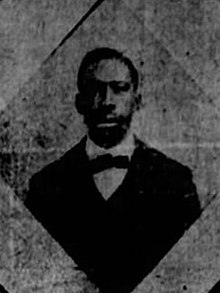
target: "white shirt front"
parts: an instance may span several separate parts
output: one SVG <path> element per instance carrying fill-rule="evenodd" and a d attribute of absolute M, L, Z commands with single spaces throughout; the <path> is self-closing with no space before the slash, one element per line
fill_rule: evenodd
<path fill-rule="evenodd" d="M 121 184 L 127 172 L 127 169 L 110 168 L 98 173 L 93 175 L 94 181 L 98 189 L 102 195 L 105 200 L 111 197 L 111 196 Z M 111 154 L 112 156 L 116 156 L 120 155 L 127 156 L 130 158 L 133 153 L 135 145 L 134 142 L 134 137 L 132 133 L 129 133 L 126 137 L 121 143 L 116 146 L 109 149 L 102 148 L 98 146 L 88 137 L 86 143 L 86 151 L 90 160 L 94 159 L 99 156 L 106 154 Z"/>

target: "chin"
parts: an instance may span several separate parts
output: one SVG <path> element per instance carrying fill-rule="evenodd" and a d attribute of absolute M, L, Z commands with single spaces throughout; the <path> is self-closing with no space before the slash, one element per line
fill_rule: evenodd
<path fill-rule="evenodd" d="M 89 130 L 89 135 L 90 139 L 94 141 L 98 146 L 108 149 L 117 145 L 125 138 L 128 131 L 128 127 L 126 125 L 120 126 L 116 125 L 118 126 L 98 127 L 90 127 Z"/>

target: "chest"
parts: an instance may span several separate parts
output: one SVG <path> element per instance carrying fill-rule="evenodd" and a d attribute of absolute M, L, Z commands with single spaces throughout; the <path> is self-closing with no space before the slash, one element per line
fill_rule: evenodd
<path fill-rule="evenodd" d="M 93 177 L 95 184 L 98 190 L 105 200 L 108 200 L 111 196 L 118 188 L 121 184 L 122 184 L 127 172 L 127 169 L 123 169 L 111 168 L 112 169 L 104 170 L 104 171 L 97 174 L 94 174 Z"/>

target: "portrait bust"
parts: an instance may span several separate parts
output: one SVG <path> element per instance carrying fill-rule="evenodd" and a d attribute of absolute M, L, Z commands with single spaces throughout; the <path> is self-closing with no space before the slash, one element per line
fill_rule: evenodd
<path fill-rule="evenodd" d="M 85 136 L 59 159 L 45 167 L 31 178 L 29 191 L 25 204 L 35 216 L 73 259 L 76 263 L 79 269 L 85 272 L 90 280 L 96 284 L 103 293 L 127 293 L 132 291 L 138 284 L 157 264 L 161 259 L 171 248 L 201 213 L 200 206 L 195 186 L 190 169 L 155 149 L 150 147 L 134 134 L 132 126 L 133 114 L 141 107 L 141 96 L 139 92 L 139 74 L 131 60 L 119 51 L 109 48 L 96 48 L 86 54 L 79 68 L 77 84 L 78 90 L 75 99 L 76 109 L 83 117 L 88 130 Z"/>

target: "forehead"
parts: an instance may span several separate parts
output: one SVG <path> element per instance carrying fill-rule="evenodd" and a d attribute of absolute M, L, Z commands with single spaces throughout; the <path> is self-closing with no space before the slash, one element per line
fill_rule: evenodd
<path fill-rule="evenodd" d="M 105 59 L 101 60 L 95 64 L 91 64 L 86 71 L 86 79 L 89 78 L 95 79 L 107 82 L 114 81 L 126 81 L 130 82 L 131 80 L 130 70 L 124 62 L 118 59 L 114 58 L 112 59 Z"/>

